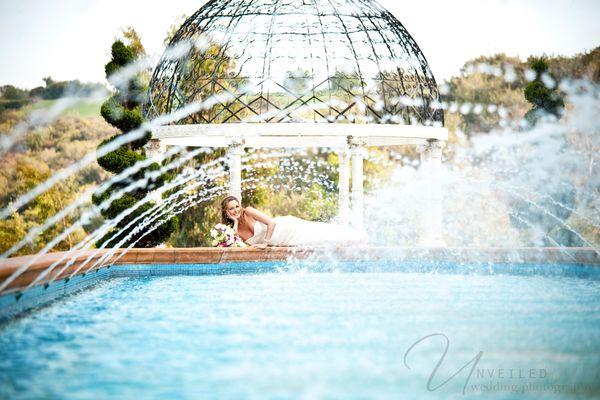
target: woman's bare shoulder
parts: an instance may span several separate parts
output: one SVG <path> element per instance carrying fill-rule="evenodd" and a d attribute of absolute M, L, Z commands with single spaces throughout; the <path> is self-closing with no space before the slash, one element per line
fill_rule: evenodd
<path fill-rule="evenodd" d="M 263 212 L 252 207 L 247 207 L 245 208 L 246 214 L 247 214 L 251 217 L 257 220 L 266 224 L 270 223 L 272 222 L 271 217 Z"/>

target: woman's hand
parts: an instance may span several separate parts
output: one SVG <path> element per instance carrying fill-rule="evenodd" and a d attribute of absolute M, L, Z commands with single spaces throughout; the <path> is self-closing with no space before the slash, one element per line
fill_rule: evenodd
<path fill-rule="evenodd" d="M 232 222 L 236 222 L 238 221 L 238 217 L 233 216 L 230 212 L 227 212 L 227 216 Z"/>
<path fill-rule="evenodd" d="M 236 234 L 237 234 L 239 225 L 239 218 L 234 217 L 230 214 L 228 212 L 228 217 L 233 223 L 233 229 Z"/>
<path fill-rule="evenodd" d="M 253 246 L 254 247 L 258 249 L 264 250 L 265 249 L 268 247 L 267 243 L 260 243 Z"/>

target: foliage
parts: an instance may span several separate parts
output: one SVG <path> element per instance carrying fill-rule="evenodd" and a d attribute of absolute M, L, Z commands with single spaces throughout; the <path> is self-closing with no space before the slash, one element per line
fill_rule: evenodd
<path fill-rule="evenodd" d="M 143 120 L 139 106 L 134 108 L 126 108 L 119 102 L 117 97 L 115 95 L 101 105 L 101 115 L 106 121 L 118 129 L 124 132 L 128 132 L 139 128 L 142 124 Z M 150 137 L 142 143 L 136 143 L 133 147 L 139 148 L 146 144 Z"/>
<path fill-rule="evenodd" d="M 27 230 L 39 225 L 48 218 L 54 215 L 63 209 L 74 200 L 79 188 L 77 178 L 71 178 L 57 184 L 47 191 L 16 212 L 8 219 L 0 222 L 0 252 L 3 252 L 25 237 Z M 15 199 L 51 176 L 51 169 L 45 161 L 22 153 L 16 153 L 4 157 L 1 162 L 0 181 L 0 194 L 3 204 L 8 204 Z M 79 214 L 76 212 L 66 216 L 58 223 L 48 228 L 32 242 L 14 254 L 21 255 L 39 251 L 48 243 L 69 227 L 79 218 Z M 85 235 L 83 228 L 77 228 L 54 248 L 61 250 L 67 250 L 77 241 L 81 240 Z"/>
<path fill-rule="evenodd" d="M 87 97 L 91 95 L 95 92 L 106 92 L 105 86 L 99 83 L 83 83 L 78 80 L 62 81 L 54 81 L 50 76 L 43 79 L 45 83 L 45 88 L 37 88 L 32 90 L 31 92 L 35 92 L 37 96 L 47 100 L 53 100 L 68 96 L 69 97 Z"/>
<path fill-rule="evenodd" d="M 117 174 L 141 161 L 145 159 L 145 156 L 138 152 L 131 150 L 126 146 L 121 146 L 115 150 L 106 154 L 102 157 L 98 157 L 98 164 L 107 171 Z M 112 139 L 102 141 L 99 147 L 102 147 L 111 142 Z"/>
<path fill-rule="evenodd" d="M 356 89 L 364 85 L 360 77 L 355 73 L 345 73 L 340 71 L 336 71 L 330 78 L 331 86 L 331 91 L 339 91 L 347 93 L 355 93 Z"/>
<path fill-rule="evenodd" d="M 526 111 L 527 104 L 522 94 L 522 88 L 525 82 L 524 77 L 525 67 L 519 59 L 514 57 L 509 57 L 503 54 L 498 54 L 490 57 L 481 57 L 468 61 L 461 70 L 460 76 L 454 77 L 444 85 L 442 99 L 457 106 L 457 110 L 446 111 L 446 119 L 452 114 L 456 114 L 459 120 L 455 127 L 468 136 L 475 134 L 488 132 L 499 126 L 502 116 L 498 111 L 501 106 L 507 109 L 506 119 L 520 119 Z M 490 73 L 491 68 L 497 68 L 503 71 L 514 71 L 514 79 L 510 79 Z M 482 109 L 479 113 L 471 112 L 476 105 L 481 105 Z"/>
<path fill-rule="evenodd" d="M 2 97 L 6 100 L 27 100 L 29 96 L 29 94 L 27 90 L 17 88 L 17 87 L 11 85 L 7 85 L 2 88 Z"/>
<path fill-rule="evenodd" d="M 17 110 L 26 105 L 30 103 L 29 94 L 27 90 L 24 90 L 11 85 L 7 85 L 0 88 L 0 113 L 6 110 Z"/>
<path fill-rule="evenodd" d="M 446 111 L 446 126 L 449 130 L 449 141 L 444 153 L 446 157 L 452 157 L 458 147 L 470 146 L 469 138 L 474 135 L 489 132 L 511 122 L 513 130 L 518 131 L 529 124 L 518 123 L 524 119 L 534 123 L 542 115 L 561 115 L 564 104 L 557 87 L 561 80 L 583 78 L 599 83 L 600 47 L 589 52 L 571 57 L 552 56 L 532 57 L 525 61 L 500 54 L 489 57 L 481 57 L 467 62 L 463 68 L 460 76 L 452 78 L 442 89 L 444 100 L 457 105 L 457 109 Z M 518 229 L 522 240 L 533 246 L 554 246 L 558 244 L 566 246 L 579 246 L 583 244 L 582 240 L 564 225 L 574 226 L 587 237 L 598 237 L 598 231 L 592 232 L 585 231 L 590 224 L 582 224 L 578 215 L 585 212 L 585 206 L 580 204 L 582 196 L 573 189 L 578 183 L 566 181 L 558 185 L 551 185 L 546 182 L 539 182 L 534 189 L 537 195 L 510 202 L 508 212 L 510 225 Z M 563 146 L 577 146 L 587 149 L 581 153 L 588 153 L 593 146 L 579 138 L 573 143 L 564 143 Z M 527 70 L 533 71 L 532 81 L 528 83 Z M 472 112 L 478 104 L 483 106 L 481 112 Z M 469 105 L 465 112 L 461 112 L 461 105 Z M 582 206 L 576 214 L 572 212 Z M 499 113 L 502 107 L 504 114 Z"/>
<path fill-rule="evenodd" d="M 189 17 L 190 16 L 184 13 L 179 16 L 169 27 L 165 36 L 164 43 L 165 46 L 168 46 L 174 37 L 177 32 L 183 24 Z"/>
<path fill-rule="evenodd" d="M 141 38 L 137 32 L 133 27 L 129 26 L 122 30 L 122 34 L 124 39 L 128 44 L 128 46 L 134 53 L 137 59 L 138 58 L 146 55 L 146 51 L 142 43 Z"/>
<path fill-rule="evenodd" d="M 108 78 L 123 67 L 131 63 L 135 60 L 135 53 L 133 49 L 127 46 L 121 41 L 117 39 L 111 47 L 111 51 L 112 59 L 105 65 L 105 69 L 106 77 Z"/>
<path fill-rule="evenodd" d="M 456 110 L 446 110 L 446 120 L 452 120 L 452 135 L 458 130 L 468 137 L 475 134 L 486 133 L 510 121 L 519 121 L 528 113 L 532 103 L 526 99 L 524 89 L 528 84 L 525 74 L 530 68 L 537 69 L 536 78 L 529 91 L 537 103 L 554 113 L 558 113 L 562 107 L 559 94 L 555 91 L 541 93 L 539 87 L 545 72 L 556 82 L 566 79 L 586 78 L 596 83 L 600 82 L 600 46 L 589 52 L 576 55 L 572 57 L 550 56 L 538 57 L 531 57 L 524 62 L 517 57 L 510 57 L 504 54 L 478 57 L 465 63 L 459 76 L 454 77 L 441 86 L 442 99 L 457 106 Z M 475 112 L 477 104 L 482 108 Z M 463 111 L 460 106 L 466 106 Z M 517 123 L 514 128 L 520 128 Z"/>
<path fill-rule="evenodd" d="M 48 178 L 53 172 L 71 165 L 93 150 L 106 133 L 111 131 L 111 127 L 98 117 L 82 117 L 73 114 L 61 116 L 46 127 L 28 130 L 12 152 L 4 154 L 0 162 L 0 202 L 3 208 L 35 186 Z M 12 215 L 9 219 L 0 221 L 0 252 L 5 251 L 25 237 L 27 231 L 42 224 L 46 219 L 60 211 L 92 185 L 98 184 L 104 177 L 103 171 L 97 165 L 91 165 L 58 184 Z M 77 210 L 48 229 L 14 255 L 23 255 L 37 252 L 75 222 L 81 213 Z M 7 132 L 27 117 L 30 107 L 26 107 L 17 111 L 13 110 L 0 114 L 0 131 Z M 60 250 L 68 250 L 75 243 L 96 227 L 97 221 L 92 221 L 76 229 L 54 248 Z"/>
<path fill-rule="evenodd" d="M 120 131 L 117 135 L 100 143 L 99 149 L 123 135 L 132 132 L 140 128 L 143 122 L 140 106 L 142 93 L 146 90 L 143 86 L 142 79 L 138 76 L 133 76 L 117 87 L 115 95 L 108 99 L 101 107 L 101 114 L 104 119 Z M 150 132 L 146 132 L 142 137 L 123 145 L 108 153 L 98 157 L 98 164 L 107 171 L 117 174 L 146 159 L 143 147 L 151 138 Z M 126 44 L 121 40 L 116 40 L 111 47 L 111 60 L 105 65 L 105 71 L 108 79 L 143 54 L 144 50 L 138 35 L 131 27 L 122 32 L 130 44 Z M 149 190 L 164 183 L 167 177 L 164 176 L 146 186 L 122 195 L 111 203 L 109 208 L 102 212 L 103 217 L 113 219 L 134 206 L 148 194 Z M 138 247 L 151 247 L 164 243 L 176 229 L 178 222 L 177 217 L 167 219 L 155 230 L 147 235 L 143 236 L 144 232 L 138 232 L 124 242 L 122 246 L 126 247 L 133 243 Z M 96 243 L 98 247 L 104 245 L 114 246 L 131 232 L 121 230 L 132 221 L 146 211 L 155 206 L 155 202 L 148 202 L 141 205 L 135 210 L 120 221 L 117 227 Z M 112 193 L 119 189 L 121 185 L 114 185 L 102 196 L 97 195 L 92 197 L 93 204 L 100 204 Z M 160 167 L 154 162 L 150 168 L 140 169 L 133 179 L 142 179 L 145 172 L 155 171 Z"/>
<path fill-rule="evenodd" d="M 526 198 L 518 199 L 513 202 L 510 217 L 511 224 L 518 229 L 525 231 L 530 235 L 542 234 L 542 244 L 551 246 L 556 245 L 572 245 L 578 238 L 563 232 L 556 238 L 566 243 L 559 242 L 552 236 L 556 236 L 555 230 L 560 230 L 565 221 L 569 218 L 575 206 L 576 192 L 568 182 L 564 182 L 560 185 L 540 184 L 537 192 L 542 194 L 540 199 L 534 202 Z M 564 102 L 557 88 L 558 84 L 557 80 L 549 71 L 549 64 L 543 56 L 538 58 L 530 58 L 529 67 L 535 74 L 535 79 L 525 85 L 524 92 L 524 97 L 534 107 L 525 114 L 525 119 L 530 127 L 536 124 L 540 119 L 550 115 L 556 118 L 560 117 L 564 108 Z"/>
<path fill-rule="evenodd" d="M 557 118 L 560 117 L 565 106 L 562 96 L 557 88 L 558 84 L 555 77 L 548 71 L 549 67 L 547 61 L 543 57 L 531 59 L 530 64 L 531 68 L 536 74 L 535 80 L 528 83 L 524 90 L 526 100 L 534 106 L 525 116 L 530 125 L 534 125 L 541 118 L 547 115 L 553 116 Z"/>
<path fill-rule="evenodd" d="M 186 54 L 179 59 L 176 67 L 180 76 L 177 82 L 177 90 L 182 102 L 188 104 L 194 102 L 207 104 L 207 99 L 214 95 L 215 104 L 202 110 L 196 115 L 192 114 L 181 119 L 179 123 L 206 123 L 239 122 L 250 114 L 249 110 L 243 106 L 244 96 L 240 89 L 246 85 L 247 79 L 235 75 L 236 67 L 235 60 L 229 56 L 227 48 L 212 38 L 202 33 L 198 33 L 178 43 L 183 46 L 190 44 Z M 167 94 L 172 92 L 172 83 L 162 82 L 168 86 L 159 88 L 155 86 L 155 95 L 162 94 L 154 98 L 155 105 L 162 104 L 158 108 L 163 112 L 173 111 L 172 104 L 167 102 Z M 184 14 L 179 17 L 177 22 L 170 26 L 165 39 L 165 44 L 170 45 L 181 26 L 188 17 Z M 234 99 L 239 96 L 238 101 Z M 175 109 L 178 104 L 174 104 Z"/>
<path fill-rule="evenodd" d="M 193 45 L 181 68 L 181 77 L 179 87 L 179 91 L 189 97 L 188 102 L 205 102 L 211 95 L 224 95 L 213 106 L 201 112 L 202 118 L 213 123 L 225 122 L 231 119 L 235 121 L 242 121 L 248 114 L 248 109 L 238 102 L 231 102 L 231 93 L 239 94 L 238 89 L 247 83 L 244 79 L 229 79 L 223 77 L 229 77 L 235 69 L 235 62 L 228 56 L 225 48 L 217 43 L 209 42 L 207 38 L 195 38 L 197 44 L 206 41 L 204 46 Z M 186 123 L 186 118 L 181 121 Z"/>
<path fill-rule="evenodd" d="M 548 69 L 557 80 L 561 81 L 565 79 L 587 79 L 596 83 L 600 83 L 600 47 L 596 47 L 590 51 L 575 55 L 570 57 L 564 56 L 545 56 L 544 61 L 548 64 Z M 527 61 L 536 60 L 534 56 Z"/>
<path fill-rule="evenodd" d="M 50 100 L 55 100 L 66 96 L 82 98 L 90 96 L 93 93 L 105 92 L 106 88 L 102 84 L 96 83 L 82 83 L 77 80 L 55 82 L 50 76 L 43 79 L 46 85 L 45 87 L 39 87 L 29 90 L 21 89 L 11 85 L 0 87 L 0 114 L 7 110 L 17 110 L 28 105 L 36 103 L 39 99 Z"/>

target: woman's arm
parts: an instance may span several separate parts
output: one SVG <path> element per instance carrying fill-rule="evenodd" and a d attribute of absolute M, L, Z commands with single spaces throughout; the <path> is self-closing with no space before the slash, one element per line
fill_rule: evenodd
<path fill-rule="evenodd" d="M 246 214 L 247 213 L 255 219 L 261 222 L 267 226 L 265 237 L 265 241 L 268 242 L 272 237 L 276 223 L 274 219 L 260 211 L 251 207 L 245 207 Z"/>
<path fill-rule="evenodd" d="M 238 233 L 239 221 L 239 219 L 235 218 L 231 218 L 233 221 L 233 228 L 234 232 L 237 236 Z"/>

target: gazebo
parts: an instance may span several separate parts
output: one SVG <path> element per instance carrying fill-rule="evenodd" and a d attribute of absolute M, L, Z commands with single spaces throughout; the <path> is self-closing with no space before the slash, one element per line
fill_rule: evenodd
<path fill-rule="evenodd" d="M 156 128 L 147 149 L 147 155 L 159 158 L 166 146 L 225 147 L 229 149 L 230 175 L 230 192 L 241 198 L 242 156 L 246 148 L 325 147 L 339 153 L 339 213 L 341 221 L 347 221 L 351 209 L 358 226 L 363 225 L 363 161 L 367 146 L 419 145 L 424 179 L 428 179 L 426 196 L 427 208 L 423 220 L 423 245 L 443 246 L 441 224 L 442 214 L 440 185 L 438 179 L 442 151 L 447 135 L 436 82 L 425 58 L 415 41 L 397 19 L 374 0 L 211 0 L 185 21 L 171 39 L 168 48 L 154 71 L 144 109 L 145 118 L 152 119 L 168 113 L 184 111 L 177 122 Z"/>

